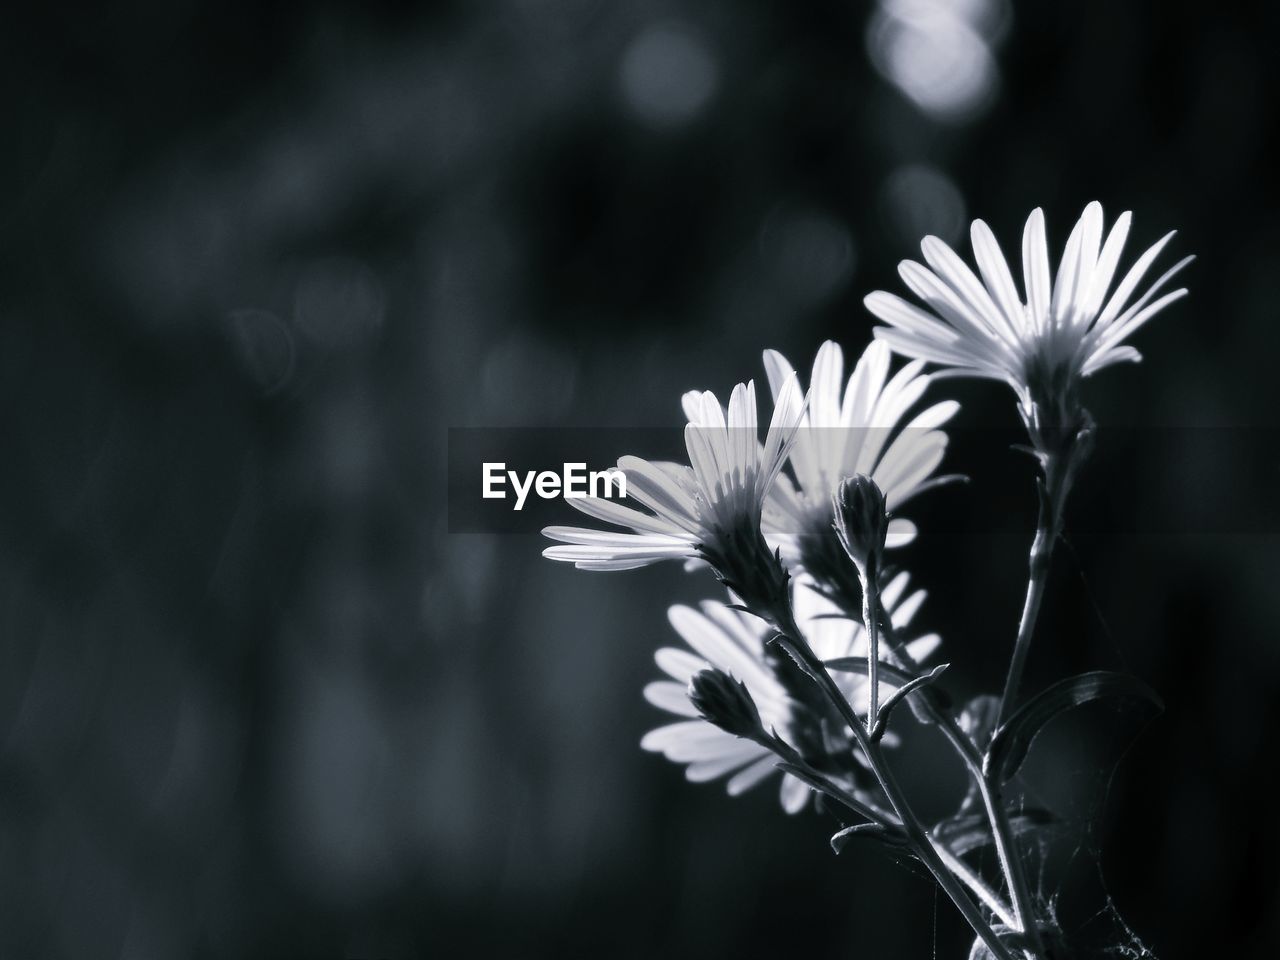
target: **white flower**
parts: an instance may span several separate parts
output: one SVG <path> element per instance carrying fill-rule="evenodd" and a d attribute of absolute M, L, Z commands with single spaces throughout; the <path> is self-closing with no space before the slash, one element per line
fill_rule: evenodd
<path fill-rule="evenodd" d="M 728 793 L 736 796 L 758 785 L 776 771 L 777 757 L 761 744 L 733 736 L 701 718 L 688 697 L 689 682 L 697 672 L 714 666 L 746 684 L 766 730 L 773 729 L 798 750 L 805 739 L 797 725 L 806 721 L 815 723 L 810 712 L 796 710 L 796 696 L 816 696 L 816 689 L 806 677 L 801 691 L 789 690 L 776 671 L 765 642 L 776 633 L 757 618 L 715 601 L 704 601 L 699 609 L 677 605 L 668 610 L 671 624 L 692 650 L 669 647 L 658 650 L 654 659 L 669 679 L 647 684 L 643 692 L 650 704 L 684 719 L 650 731 L 641 741 L 643 749 L 663 753 L 669 760 L 685 765 L 688 780 L 701 783 L 729 775 Z M 860 623 L 838 616 L 836 607 L 800 580 L 794 588 L 795 618 L 817 656 L 822 659 L 867 655 L 866 635 Z M 902 572 L 883 591 L 882 600 L 896 628 L 905 629 L 925 598 L 924 590 L 903 598 L 910 577 Z M 867 712 L 869 692 L 865 677 L 850 673 L 833 673 L 838 685 L 857 711 Z M 781 804 L 788 813 L 796 813 L 805 806 L 810 789 L 790 774 L 782 774 Z M 935 634 L 908 643 L 907 649 L 918 662 L 928 656 L 940 642 Z M 810 730 L 811 737 L 821 738 L 821 731 Z"/>
<path fill-rule="evenodd" d="M 544 557 L 574 563 L 579 569 L 629 569 L 664 560 L 698 558 L 708 551 L 727 550 L 729 538 L 744 530 L 758 530 L 764 500 L 784 463 L 803 412 L 803 398 L 794 380 L 779 390 L 764 445 L 759 444 L 755 389 L 752 382 L 735 386 L 726 412 L 712 392 L 692 392 L 683 397 L 686 414 L 685 441 L 691 466 L 651 462 L 631 456 L 621 458 L 617 465 L 626 475 L 627 493 L 650 512 L 645 512 L 606 499 L 589 497 L 567 501 L 591 517 L 624 527 L 626 531 L 557 526 L 545 528 L 543 534 L 566 545 L 545 548 Z"/>
<path fill-rule="evenodd" d="M 991 230 L 981 219 L 972 223 L 971 238 L 981 280 L 943 240 L 926 236 L 921 245 L 928 267 L 909 260 L 900 264 L 899 273 L 907 285 L 930 309 L 922 309 L 889 292 L 877 291 L 865 298 L 866 307 L 889 327 L 877 327 L 873 333 L 899 353 L 943 365 L 947 373 L 1008 381 L 1026 403 L 1037 382 L 1052 381 L 1067 391 L 1079 380 L 1115 363 L 1142 359 L 1137 350 L 1123 342 L 1159 311 L 1188 293 L 1182 288 L 1152 299 L 1193 257 L 1182 259 L 1133 300 L 1149 268 L 1175 233 L 1171 232 L 1140 256 L 1116 287 L 1112 287 L 1132 216 L 1123 212 L 1103 242 L 1103 215 L 1100 203 L 1090 203 L 1073 229 L 1052 283 L 1042 210 L 1033 210 L 1023 232 L 1022 263 L 1025 297 L 1018 292 L 1009 267 Z"/>
<path fill-rule="evenodd" d="M 902 428 L 899 423 L 928 387 L 932 377 L 921 373 L 925 361 L 911 362 L 889 379 L 890 351 L 886 344 L 874 342 L 865 350 L 846 382 L 842 349 L 829 340 L 821 345 L 813 365 L 807 404 L 790 456 L 796 484 L 783 475 L 775 485 L 765 511 L 765 532 L 780 545 L 790 561 L 798 562 L 797 536 L 829 533 L 832 521 L 832 496 L 841 479 L 857 474 L 870 475 L 885 495 L 887 510 L 895 511 L 929 484 L 949 442 L 946 433 L 939 429 L 960 407 L 952 400 L 929 406 Z M 777 391 L 797 376 L 784 355 L 770 349 L 763 356 L 772 390 Z M 915 525 L 901 517 L 891 520 L 888 545 L 901 546 L 915 537 Z"/>

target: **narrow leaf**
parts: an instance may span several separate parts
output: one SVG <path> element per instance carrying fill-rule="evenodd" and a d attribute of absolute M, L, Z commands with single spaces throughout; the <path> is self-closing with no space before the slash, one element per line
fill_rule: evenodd
<path fill-rule="evenodd" d="M 809 678 L 821 685 L 821 679 L 809 661 L 795 645 L 784 634 L 777 634 L 769 641 L 782 649 Z"/>
<path fill-rule="evenodd" d="M 961 856 L 992 843 L 993 839 L 989 822 L 984 814 L 951 817 L 936 824 L 931 832 L 938 841 L 945 844 L 955 855 Z M 1038 808 L 1028 808 L 1009 815 L 1009 823 L 1014 836 L 1020 836 L 1048 826 L 1055 822 L 1051 813 Z"/>
<path fill-rule="evenodd" d="M 873 740 L 879 740 L 883 735 L 888 724 L 892 710 L 910 694 L 936 681 L 950 664 L 941 664 L 933 669 L 928 673 L 910 680 L 898 688 L 883 704 L 871 735 Z"/>
<path fill-rule="evenodd" d="M 825 666 L 829 669 L 841 672 L 854 673 L 864 676 L 869 675 L 867 657 L 842 657 L 824 661 Z M 917 678 L 891 663 L 880 659 L 878 667 L 881 680 L 899 688 L 908 685 Z M 927 698 L 937 710 L 945 712 L 950 708 L 950 698 L 939 688 L 922 687 L 917 686 L 911 693 L 919 693 L 921 698 Z M 928 724 L 933 721 L 917 712 L 917 718 L 923 723 Z"/>
<path fill-rule="evenodd" d="M 827 668 L 841 672 L 854 673 L 867 677 L 869 671 L 867 657 L 862 657 L 844 657 L 831 659 L 823 662 Z M 911 682 L 915 678 L 896 666 L 883 660 L 879 660 L 878 667 L 882 680 L 891 683 L 895 686 L 900 687 Z"/>
<path fill-rule="evenodd" d="M 1153 716 L 1163 710 L 1163 701 L 1146 683 L 1131 675 L 1107 671 L 1094 671 L 1059 681 L 1037 695 L 1021 707 L 994 733 L 984 761 L 984 773 L 1002 783 L 1012 778 L 1024 762 L 1033 741 L 1048 722 L 1058 715 L 1074 707 L 1100 699 L 1123 699 L 1151 707 Z"/>
<path fill-rule="evenodd" d="M 870 839 L 897 848 L 910 848 L 906 837 L 901 833 L 875 823 L 863 823 L 844 828 L 832 836 L 830 840 L 831 846 L 837 855 L 841 853 L 848 842 L 855 839 Z"/>

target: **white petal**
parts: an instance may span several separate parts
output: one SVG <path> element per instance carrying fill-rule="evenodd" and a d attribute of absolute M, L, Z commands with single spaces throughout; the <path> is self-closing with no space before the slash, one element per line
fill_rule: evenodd
<path fill-rule="evenodd" d="M 659 561 L 652 559 L 622 558 L 578 560 L 574 563 L 576 569 L 584 571 L 624 571 L 641 568 Z M 548 555 L 544 550 L 544 556 Z"/>
<path fill-rule="evenodd" d="M 1129 299 L 1151 265 L 1171 239 L 1176 235 L 1176 231 L 1171 231 L 1141 255 L 1117 287 L 1095 324 L 1095 329 L 1101 330 L 1109 325 L 1125 308 Z"/>
<path fill-rule="evenodd" d="M 1068 240 L 1053 289 L 1052 304 L 1053 317 L 1060 323 L 1071 323 L 1078 314 L 1079 300 L 1097 259 L 1097 243 L 1101 233 L 1102 213 L 1101 205 L 1095 201 L 1089 204 L 1074 227 Z"/>
<path fill-rule="evenodd" d="M 715 666 L 747 684 L 755 696 L 757 690 L 762 694 L 769 694 L 778 684 L 764 665 L 749 653 L 728 633 L 704 614 L 685 606 L 672 606 L 667 613 L 671 624 L 692 649 Z"/>
<path fill-rule="evenodd" d="M 1132 218 L 1131 212 L 1125 211 L 1117 220 L 1113 226 L 1101 252 L 1081 308 L 1083 315 L 1094 318 L 1101 307 L 1114 276 L 1129 230 Z"/>
<path fill-rule="evenodd" d="M 687 686 L 671 681 L 655 681 L 646 685 L 643 691 L 644 698 L 654 706 L 678 715 L 693 718 L 699 717 L 699 712 L 689 699 Z"/>
<path fill-rule="evenodd" d="M 906 651 L 916 663 L 922 663 L 940 646 L 941 638 L 936 634 L 928 634 L 915 639 L 906 645 Z"/>
<path fill-rule="evenodd" d="M 652 548 L 680 550 L 687 552 L 689 547 L 688 539 L 659 534 L 640 534 L 609 530 L 600 530 L 567 526 L 550 526 L 541 530 L 544 536 L 568 544 L 608 546 L 629 549 Z"/>
<path fill-rule="evenodd" d="M 1028 304 L 1031 311 L 1031 330 L 1037 330 L 1048 316 L 1051 294 L 1050 270 L 1043 211 L 1037 207 L 1030 215 L 1024 228 L 1023 249 L 1024 280 Z"/>
<path fill-rule="evenodd" d="M 985 318 L 965 301 L 949 284 L 927 268 L 913 261 L 903 261 L 899 267 L 899 274 L 911 289 L 919 296 L 937 313 L 977 347 L 997 355 L 1006 355 L 1010 347 L 995 331 L 991 320 Z"/>
<path fill-rule="evenodd" d="M 923 338 L 927 341 L 936 341 L 940 346 L 955 343 L 960 339 L 960 334 L 937 318 L 896 295 L 885 291 L 875 291 L 864 298 L 864 304 L 871 313 L 891 326 Z"/>
<path fill-rule="evenodd" d="M 772 398 L 776 402 L 780 391 L 787 379 L 795 374 L 795 370 L 785 356 L 776 350 L 768 349 L 763 352 L 763 358 Z"/>
<path fill-rule="evenodd" d="M 807 785 L 790 774 L 784 774 L 780 790 L 780 800 L 785 811 L 789 814 L 799 813 L 806 806 L 811 790 Z"/>
<path fill-rule="evenodd" d="M 720 753 L 693 760 L 686 769 L 686 778 L 693 782 L 704 782 L 715 779 L 748 763 L 753 762 L 768 752 L 765 748 L 746 740 L 733 739 L 730 746 L 726 746 Z M 668 753 L 668 759 L 676 759 Z"/>
<path fill-rule="evenodd" d="M 1193 260 L 1195 256 L 1188 256 L 1177 263 L 1158 279 L 1146 292 L 1107 328 L 1099 328 L 1099 334 L 1096 338 L 1096 345 L 1104 348 L 1117 344 L 1129 336 L 1166 306 L 1186 295 L 1188 291 L 1184 288 L 1167 294 L 1151 306 L 1146 306 L 1151 298 L 1173 277 Z"/>
<path fill-rule="evenodd" d="M 905 431 L 888 450 L 873 474 L 873 478 L 885 493 L 887 502 L 891 491 L 893 495 L 890 509 L 904 500 L 913 488 L 929 476 L 936 468 L 944 456 L 947 444 L 946 435 L 938 431 L 919 434 L 913 431 Z"/>
<path fill-rule="evenodd" d="M 623 505 L 615 501 L 597 497 L 587 497 L 566 499 L 568 503 L 577 510 L 595 518 L 606 522 L 628 527 L 641 532 L 674 536 L 681 536 L 683 532 L 679 527 L 663 519 Z"/>
<path fill-rule="evenodd" d="M 976 219 L 971 226 L 971 240 L 979 269 L 986 284 L 1003 312 L 1007 328 L 1015 338 L 1020 338 L 1024 320 L 1024 309 L 1015 285 L 1006 259 L 994 235 L 985 222 Z"/>
<path fill-rule="evenodd" d="M 731 796 L 737 796 L 753 788 L 777 770 L 777 760 L 772 754 L 768 754 L 738 773 L 728 781 L 727 790 Z"/>
<path fill-rule="evenodd" d="M 904 518 L 892 518 L 889 523 L 885 546 L 890 549 L 900 548 L 909 544 L 916 538 L 918 531 L 915 524 Z"/>
<path fill-rule="evenodd" d="M 690 552 L 689 547 L 667 546 L 631 546 L 616 544 L 574 544 L 544 548 L 543 554 L 544 558 L 566 562 L 603 562 L 619 560 L 631 563 L 650 562 L 686 557 Z"/>
<path fill-rule="evenodd" d="M 972 315 L 983 321 L 989 332 L 1009 343 L 1016 342 L 1017 338 L 1011 329 L 1004 311 L 998 307 L 986 288 L 957 254 L 944 241 L 928 235 L 922 242 L 922 250 L 929 264 L 940 278 L 947 282 L 968 307 Z"/>
<path fill-rule="evenodd" d="M 641 740 L 642 749 L 654 752 L 665 752 L 676 746 L 691 744 L 702 746 L 736 740 L 703 720 L 689 720 L 670 724 L 649 731 Z"/>
<path fill-rule="evenodd" d="M 693 390 L 687 392 L 682 395 L 682 408 L 687 421 L 692 422 L 701 422 L 701 417 L 702 395 L 701 391 Z"/>
<path fill-rule="evenodd" d="M 1107 367 L 1124 362 L 1139 363 L 1142 359 L 1140 352 L 1131 346 L 1123 345 L 1107 349 L 1103 349 L 1092 354 L 1090 360 L 1083 365 L 1082 376 L 1090 376 Z"/>
<path fill-rule="evenodd" d="M 626 475 L 628 494 L 659 515 L 689 530 L 696 529 L 698 510 L 696 503 L 682 487 L 661 467 L 636 457 L 626 456 L 619 459 L 618 466 Z"/>
<path fill-rule="evenodd" d="M 681 684 L 682 688 L 686 687 L 693 675 L 701 670 L 709 668 L 711 664 L 689 652 L 678 648 L 664 647 L 655 652 L 655 661 L 659 668 L 674 680 Z"/>
<path fill-rule="evenodd" d="M 894 610 L 909 582 L 910 575 L 904 571 L 895 576 L 882 590 L 880 599 L 883 606 L 890 611 Z"/>
<path fill-rule="evenodd" d="M 916 591 L 896 606 L 891 615 L 891 621 L 895 629 L 902 629 L 908 626 L 927 596 L 927 592 L 922 589 Z"/>

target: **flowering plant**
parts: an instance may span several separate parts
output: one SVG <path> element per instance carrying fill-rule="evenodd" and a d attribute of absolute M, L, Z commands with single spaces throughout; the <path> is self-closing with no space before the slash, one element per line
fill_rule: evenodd
<path fill-rule="evenodd" d="M 684 766 L 693 782 L 726 777 L 731 796 L 748 790 L 781 772 L 781 806 L 794 814 L 816 793 L 848 822 L 830 840 L 837 852 L 854 838 L 877 842 L 924 865 L 975 932 L 971 960 L 1059 960 L 1072 954 L 1049 903 L 1033 896 L 1027 876 L 1039 814 L 1009 805 L 1005 794 L 1040 728 L 1063 710 L 1090 700 L 1120 695 L 1159 706 L 1157 695 L 1134 677 L 1098 671 L 1066 678 L 1025 700 L 1020 699 L 1023 672 L 1068 494 L 1091 449 L 1095 425 L 1080 399 L 1080 380 L 1116 363 L 1141 359 L 1125 339 L 1187 290 L 1157 294 L 1191 258 L 1179 262 L 1134 299 L 1141 280 L 1173 234 L 1156 244 L 1112 287 L 1131 219 L 1125 212 L 1103 241 L 1102 207 L 1090 203 L 1073 230 L 1052 282 L 1042 213 L 1033 211 L 1024 231 L 1022 294 L 989 227 L 977 220 L 971 233 L 980 278 L 944 242 L 930 236 L 921 243 L 927 266 L 907 260 L 899 272 L 927 310 L 885 291 L 868 295 L 865 305 L 884 322 L 846 382 L 841 349 L 833 343 L 822 344 L 805 395 L 789 362 L 772 350 L 764 358 L 775 407 L 763 444 L 759 438 L 754 384 L 735 386 L 726 411 L 710 391 L 685 394 L 687 465 L 620 459 L 641 510 L 591 498 L 570 501 L 583 512 L 625 531 L 551 526 L 546 556 L 588 569 L 624 569 L 675 558 L 710 566 L 729 594 L 695 608 L 672 606 L 669 620 L 690 649 L 662 648 L 655 657 L 666 678 L 643 690 L 650 703 L 678 719 L 645 735 L 642 746 Z M 957 709 L 940 688 L 946 665 L 923 666 L 941 641 L 910 633 L 925 592 L 908 592 L 909 577 L 889 561 L 917 530 L 900 512 L 912 497 L 949 478 L 936 475 L 949 441 L 943 427 L 958 409 L 952 401 L 936 403 L 902 423 L 935 378 L 974 375 L 1011 385 L 1039 468 L 1040 514 L 1030 557 L 1027 593 L 1001 695 L 979 697 Z M 898 744 L 890 724 L 908 715 L 941 733 L 969 774 L 970 792 L 957 815 L 930 825 L 922 819 L 895 774 L 888 750 Z M 998 870 L 987 877 L 969 855 L 981 848 L 994 848 Z M 890 378 L 891 350 L 912 359 Z"/>

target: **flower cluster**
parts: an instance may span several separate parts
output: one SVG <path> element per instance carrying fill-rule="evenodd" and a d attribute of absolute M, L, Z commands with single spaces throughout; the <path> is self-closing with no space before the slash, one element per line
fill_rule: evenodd
<path fill-rule="evenodd" d="M 1097 672 L 1066 679 L 1038 696 L 1035 710 L 1014 708 L 1068 494 L 1093 442 L 1093 420 L 1078 397 L 1082 380 L 1111 365 L 1141 359 L 1127 338 L 1187 290 L 1162 291 L 1192 258 L 1181 260 L 1136 295 L 1172 233 L 1147 250 L 1115 284 L 1132 217 L 1123 213 L 1104 237 L 1102 206 L 1092 202 L 1077 221 L 1052 279 L 1042 212 L 1033 211 L 1023 233 L 1021 292 L 991 230 L 980 220 L 971 225 L 977 274 L 934 236 L 921 242 L 925 263 L 904 261 L 899 273 L 925 307 L 880 290 L 864 301 L 884 325 L 847 375 L 841 347 L 826 341 L 817 352 L 805 394 L 795 368 L 776 350 L 763 355 L 774 409 L 762 442 L 753 382 L 736 385 L 726 407 L 708 390 L 684 394 L 686 464 L 620 458 L 633 506 L 589 497 L 568 502 L 615 529 L 549 526 L 547 557 L 592 570 L 628 569 L 670 559 L 712 568 L 729 596 L 669 609 L 669 621 L 686 646 L 658 649 L 655 662 L 667 678 L 644 687 L 646 700 L 675 719 L 646 733 L 641 746 L 682 766 L 689 781 L 726 780 L 730 795 L 742 794 L 780 772 L 780 803 L 789 814 L 800 811 L 815 791 L 855 821 L 831 838 L 837 853 L 852 837 L 868 837 L 910 854 L 930 872 L 976 933 L 972 956 L 1036 960 L 1066 954 L 1051 916 L 1030 892 L 1017 834 L 1043 821 L 1000 800 L 1019 761 L 1006 730 L 1111 692 L 1146 695 L 1140 682 Z M 921 669 L 940 639 L 905 636 L 925 595 L 889 563 L 889 551 L 914 541 L 917 527 L 900 514 L 912 497 L 951 478 L 937 475 L 949 442 L 944 428 L 959 408 L 953 400 L 918 407 L 932 382 L 948 375 L 1002 380 L 1013 388 L 1039 465 L 1040 516 L 1030 554 L 1027 592 L 1001 697 L 979 697 L 959 714 L 935 684 L 947 665 Z M 928 826 L 913 809 L 882 752 L 898 740 L 888 727 L 905 701 L 918 721 L 941 731 L 973 782 L 956 815 Z M 994 845 L 1001 883 L 994 886 L 963 856 L 977 846 Z M 893 352 L 908 360 L 891 373 Z"/>
<path fill-rule="evenodd" d="M 884 343 L 871 343 L 845 380 L 843 350 L 830 340 L 821 345 L 813 365 L 806 409 L 801 419 L 791 456 L 792 477 L 780 476 L 767 503 L 764 520 L 766 534 L 796 569 L 804 569 L 847 596 L 853 574 L 833 535 L 832 497 L 843 477 L 868 475 L 884 493 L 887 509 L 896 513 L 911 499 L 940 479 L 934 475 L 943 458 L 949 440 L 941 428 L 960 408 L 954 400 L 928 405 L 904 425 L 903 419 L 923 395 L 933 378 L 923 373 L 924 361 L 909 362 L 890 378 L 891 353 Z M 765 364 L 774 393 L 796 376 L 793 368 L 778 351 L 766 351 Z M 888 545 L 903 546 L 916 537 L 916 527 L 905 517 L 895 516 L 888 527 Z"/>
<path fill-rule="evenodd" d="M 808 751 L 813 759 L 827 761 L 839 758 L 812 756 L 813 751 L 827 749 L 808 735 L 804 726 L 821 707 L 808 692 L 808 686 L 790 687 L 767 643 L 774 633 L 759 619 L 718 601 L 706 600 L 697 609 L 680 605 L 669 608 L 669 622 L 688 648 L 664 647 L 655 652 L 656 665 L 669 679 L 651 682 L 644 689 L 644 697 L 653 705 L 681 719 L 653 730 L 643 738 L 641 746 L 684 766 L 689 781 L 702 782 L 728 776 L 727 790 L 736 797 L 777 773 L 777 759 L 769 748 L 709 723 L 689 695 L 690 684 L 703 670 L 717 669 L 741 682 L 757 707 L 763 730 L 775 732 L 802 753 Z M 794 599 L 797 622 L 822 660 L 866 656 L 867 634 L 861 625 L 839 614 L 839 610 L 802 579 L 794 585 Z M 925 598 L 924 590 L 908 591 L 909 575 L 903 571 L 888 584 L 881 599 L 896 629 L 907 630 Z M 792 774 L 782 774 L 780 797 L 782 806 L 789 814 L 804 809 L 810 790 Z M 861 714 L 867 710 L 869 696 L 866 678 L 845 672 L 839 675 L 840 690 Z M 924 661 L 941 643 L 936 633 L 913 639 L 905 648 L 915 662 Z M 851 768 L 845 773 L 851 777 L 859 772 Z"/>

